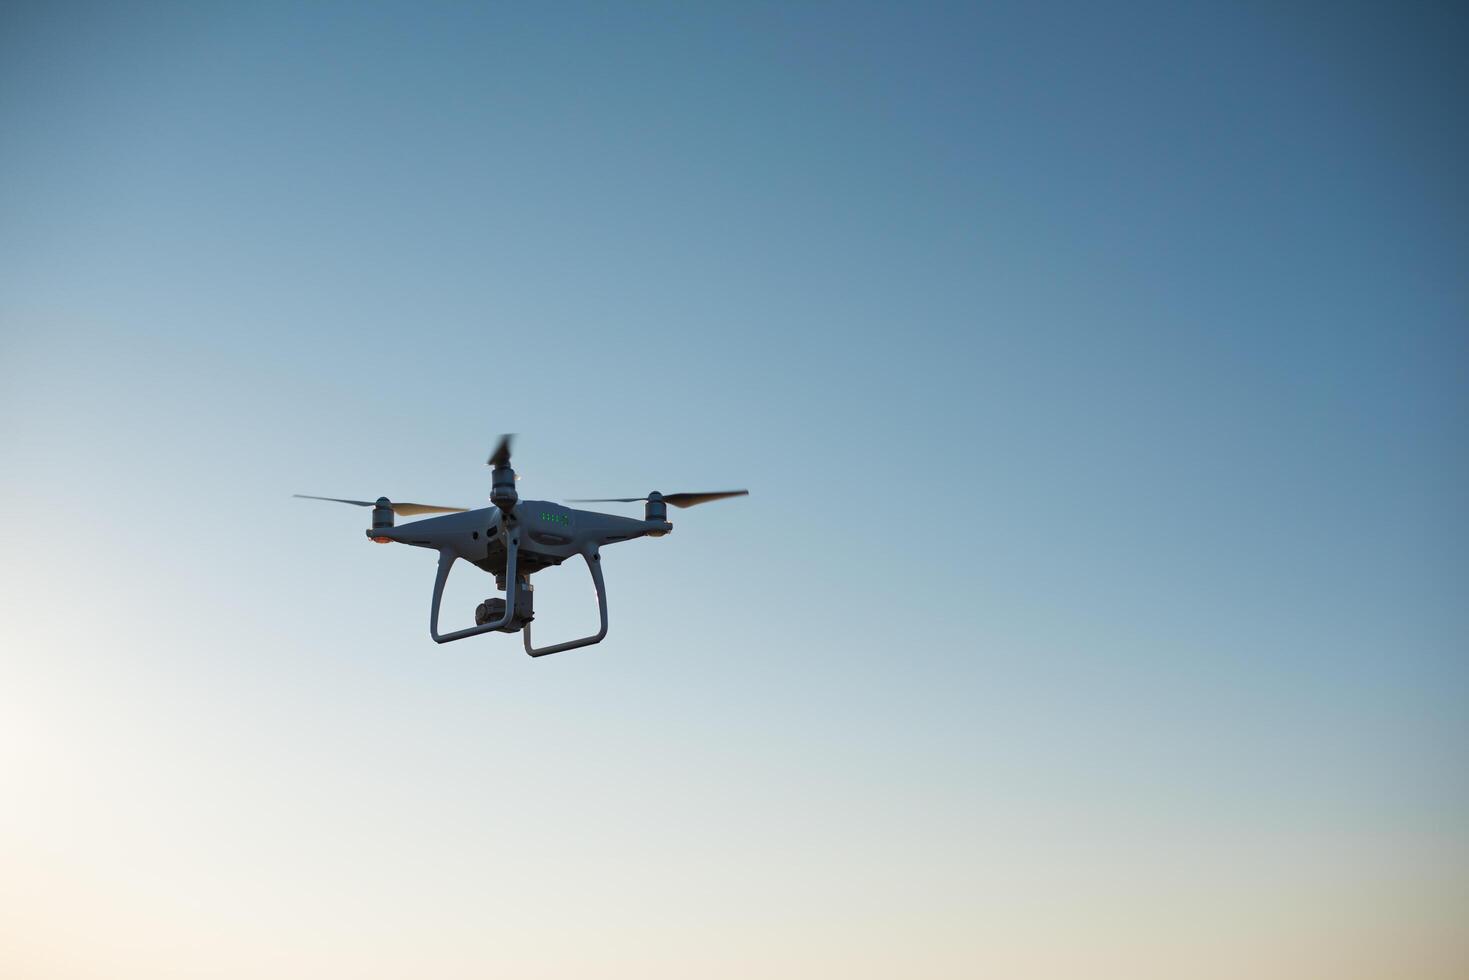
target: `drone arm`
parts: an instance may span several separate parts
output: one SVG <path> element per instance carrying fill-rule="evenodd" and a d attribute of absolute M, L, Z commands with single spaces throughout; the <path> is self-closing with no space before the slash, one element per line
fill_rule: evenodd
<path fill-rule="evenodd" d="M 598 599 L 600 622 L 600 630 L 594 635 L 541 648 L 535 648 L 532 643 L 531 626 L 528 622 L 523 628 L 523 644 L 528 656 L 537 657 L 598 643 L 606 636 L 608 629 L 608 616 L 607 603 L 599 553 L 595 550 L 582 554 L 589 568 Z"/>
<path fill-rule="evenodd" d="M 500 629 L 512 621 L 515 614 L 516 589 L 512 588 L 507 591 L 506 606 L 503 616 L 497 621 L 480 626 L 470 627 L 442 635 L 438 631 L 439 612 L 443 592 L 450 570 L 459 556 L 452 548 L 441 548 L 431 607 L 430 632 L 435 642 L 444 643 Z M 515 528 L 508 533 L 506 578 L 507 582 L 515 582 L 519 532 Z"/>

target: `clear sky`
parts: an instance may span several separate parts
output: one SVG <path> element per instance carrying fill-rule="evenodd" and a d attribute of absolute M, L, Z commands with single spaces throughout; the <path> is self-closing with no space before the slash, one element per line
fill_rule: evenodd
<path fill-rule="evenodd" d="M 300 977 L 1458 977 L 1469 974 L 1469 549 L 1466 20 L 1449 5 L 1357 4 L 4 4 L 0 9 L 0 759 L 0 975 L 23 978 Z M 293 492 L 482 506 L 493 438 L 516 431 L 521 495 L 553 499 L 749 486 L 750 498 L 674 513 L 675 534 L 607 549 L 610 637 L 598 647 L 531 661 L 511 636 L 434 646 L 425 629 L 434 555 L 365 541 L 363 511 L 289 498 Z M 590 589 L 570 564 L 538 580 L 538 638 L 568 638 L 595 621 Z M 461 566 L 445 619 L 463 624 L 492 583 Z"/>

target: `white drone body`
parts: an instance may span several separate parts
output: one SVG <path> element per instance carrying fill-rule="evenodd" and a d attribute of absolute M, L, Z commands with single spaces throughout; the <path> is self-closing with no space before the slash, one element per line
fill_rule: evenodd
<path fill-rule="evenodd" d="M 536 657 L 601 642 L 608 632 L 608 610 L 599 552 L 603 546 L 644 536 L 661 537 L 673 530 L 666 518 L 667 504 L 682 507 L 749 493 L 745 490 L 665 494 L 654 491 L 641 498 L 610 498 L 607 502 L 646 502 L 645 520 L 581 510 L 548 501 L 519 500 L 510 463 L 510 436 L 503 437 L 489 460 L 492 470 L 491 507 L 472 510 L 411 503 L 394 503 L 384 496 L 372 501 L 295 495 L 373 508 L 372 527 L 365 534 L 378 543 L 400 543 L 437 550 L 439 557 L 430 613 L 430 634 L 436 642 L 443 643 L 493 631 L 522 632 L 526 653 Z M 597 634 L 541 648 L 533 647 L 530 622 L 534 619 L 532 573 L 579 555 L 587 562 L 599 603 L 600 628 Z M 437 626 L 444 587 L 453 564 L 460 558 L 492 574 L 505 597 L 488 599 L 476 608 L 476 626 L 441 634 Z M 396 527 L 394 515 L 442 514 Z"/>

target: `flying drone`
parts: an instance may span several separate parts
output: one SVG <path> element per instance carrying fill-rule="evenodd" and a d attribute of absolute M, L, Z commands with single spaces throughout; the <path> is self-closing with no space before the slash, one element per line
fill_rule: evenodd
<path fill-rule="evenodd" d="M 524 650 L 533 658 L 598 643 L 608 634 L 608 611 L 599 551 L 604 546 L 641 537 L 663 537 L 674 528 L 666 519 L 668 505 L 683 508 L 749 493 L 745 490 L 663 494 L 655 490 L 643 497 L 575 500 L 571 502 L 645 502 L 644 520 L 569 508 L 551 501 L 519 500 L 510 461 L 511 436 L 503 435 L 487 462 L 492 468 L 490 508 L 473 509 L 395 502 L 385 497 L 366 501 L 295 494 L 306 499 L 324 500 L 372 508 L 371 528 L 365 534 L 376 543 L 401 543 L 438 551 L 439 558 L 430 614 L 430 633 L 435 642 L 444 643 L 494 631 L 523 634 Z M 596 590 L 601 625 L 597 634 L 540 648 L 533 646 L 531 628 L 534 612 L 531 574 L 579 555 L 585 560 Z M 438 628 L 441 599 L 451 568 L 460 558 L 495 576 L 496 587 L 506 596 L 486 598 L 475 610 L 475 626 L 441 634 Z M 395 517 L 426 514 L 444 515 L 395 526 Z"/>

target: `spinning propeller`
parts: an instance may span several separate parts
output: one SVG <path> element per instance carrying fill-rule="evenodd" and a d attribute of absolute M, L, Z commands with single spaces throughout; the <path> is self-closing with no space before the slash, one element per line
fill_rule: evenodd
<path fill-rule="evenodd" d="M 294 497 L 335 502 L 364 507 L 387 507 L 399 516 L 413 516 L 431 513 L 450 513 L 465 512 L 467 508 L 454 507 L 390 501 L 386 498 L 380 498 L 375 501 L 367 501 L 294 494 Z"/>
<path fill-rule="evenodd" d="M 510 465 L 512 434 L 504 434 L 487 461 L 487 465 L 492 466 L 492 486 L 490 502 L 501 510 L 508 519 L 519 499 L 515 487 L 515 474 Z"/>
<path fill-rule="evenodd" d="M 504 434 L 487 461 L 487 465 L 493 466 L 508 466 L 510 461 L 511 453 L 510 449 L 514 434 Z"/>
<path fill-rule="evenodd" d="M 665 495 L 655 490 L 645 497 L 580 499 L 570 502 L 618 502 L 622 503 L 645 502 L 645 519 L 650 522 L 665 522 L 667 517 L 667 505 L 671 504 L 680 508 L 684 508 L 716 500 L 749 494 L 747 489 L 706 492 L 684 492 Z M 650 536 L 659 537 L 667 533 L 668 525 L 664 524 L 663 529 L 648 532 Z"/>
<path fill-rule="evenodd" d="M 685 508 L 704 503 L 737 496 L 748 495 L 748 489 L 707 492 L 688 492 L 668 494 L 661 494 L 656 491 L 647 496 L 631 498 L 580 498 L 569 500 L 569 502 L 653 502 L 660 501 L 681 508 Z"/>

